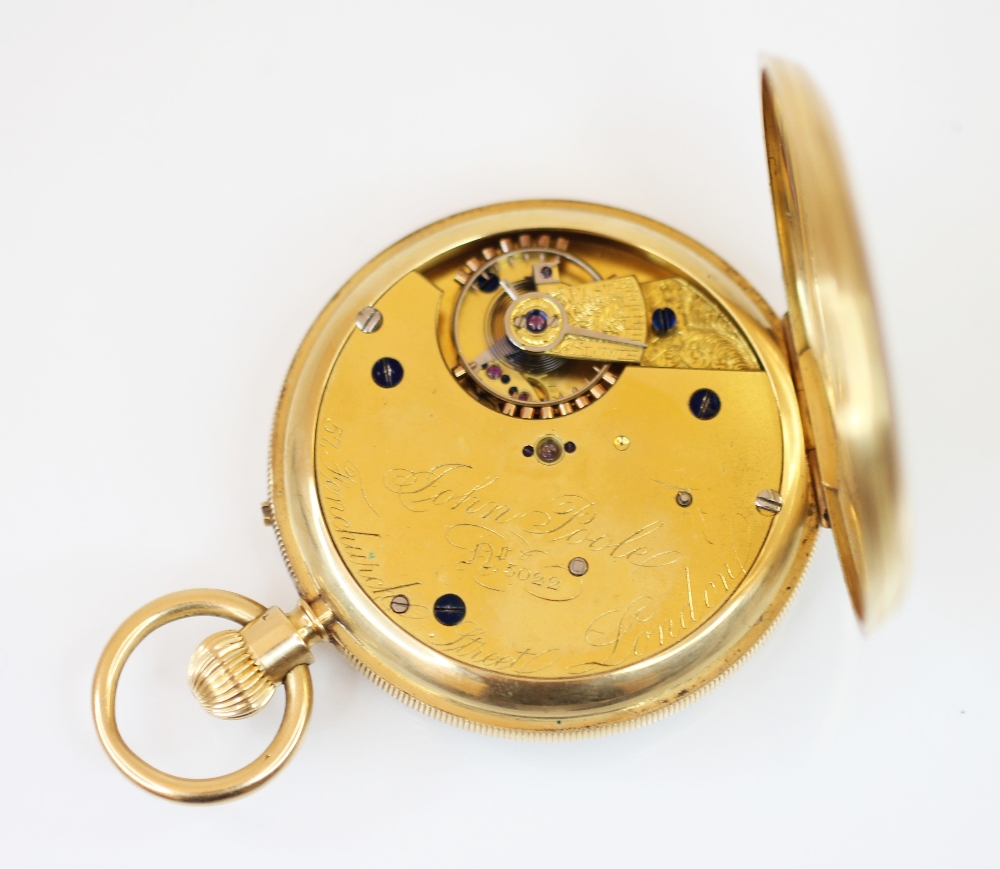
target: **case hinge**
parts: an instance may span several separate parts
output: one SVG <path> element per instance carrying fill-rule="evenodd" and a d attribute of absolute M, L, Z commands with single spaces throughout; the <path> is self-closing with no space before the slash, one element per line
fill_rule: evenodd
<path fill-rule="evenodd" d="M 788 313 L 782 319 L 785 345 L 791 370 L 803 427 L 807 461 L 813 486 L 814 495 L 823 527 L 830 527 L 830 518 L 818 462 L 814 434 L 803 385 L 798 354 L 796 350 Z"/>

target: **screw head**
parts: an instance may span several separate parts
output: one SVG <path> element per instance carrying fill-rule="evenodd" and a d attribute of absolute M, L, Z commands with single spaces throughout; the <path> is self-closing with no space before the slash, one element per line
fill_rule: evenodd
<path fill-rule="evenodd" d="M 407 596 L 400 594 L 395 596 L 394 596 L 390 602 L 390 607 L 393 612 L 398 614 L 402 614 L 408 611 L 410 604 Z"/>
<path fill-rule="evenodd" d="M 654 309 L 651 319 L 651 326 L 653 331 L 658 335 L 664 335 L 668 333 L 676 326 L 677 320 L 675 312 L 669 307 Z"/>
<path fill-rule="evenodd" d="M 574 576 L 582 576 L 588 571 L 589 567 L 587 560 L 581 557 L 573 557 L 568 564 L 568 571 Z"/>
<path fill-rule="evenodd" d="M 454 626 L 461 622 L 466 614 L 466 606 L 462 598 L 455 594 L 449 593 L 441 596 L 436 600 L 433 609 L 436 620 L 446 626 Z"/>
<path fill-rule="evenodd" d="M 376 361 L 372 369 L 372 377 L 376 384 L 383 388 L 391 388 L 397 386 L 401 381 L 403 377 L 403 367 L 399 361 L 390 357 L 384 357 Z"/>
<path fill-rule="evenodd" d="M 365 306 L 358 314 L 356 320 L 356 327 L 364 333 L 372 333 L 378 330 L 381 326 L 383 322 L 383 315 L 376 308 L 369 306 Z"/>
<path fill-rule="evenodd" d="M 771 489 L 765 489 L 760 492 L 755 500 L 755 505 L 758 511 L 763 514 L 778 514 L 782 508 L 783 502 L 781 494 L 775 490 Z"/>
<path fill-rule="evenodd" d="M 622 435 L 615 438 L 613 442 L 615 447 L 619 450 L 623 451 L 627 449 L 630 445 L 630 441 L 628 437 Z"/>
<path fill-rule="evenodd" d="M 478 278 L 476 282 L 480 290 L 487 293 L 490 293 L 496 290 L 500 284 L 498 276 L 487 271 Z"/>
<path fill-rule="evenodd" d="M 721 400 L 718 394 L 710 389 L 704 388 L 695 391 L 691 396 L 689 403 L 689 407 L 693 415 L 700 420 L 710 420 L 716 417 L 719 413 L 721 409 Z"/>
<path fill-rule="evenodd" d="M 676 503 L 683 508 L 689 507 L 693 502 L 693 496 L 689 491 L 683 490 L 678 492 L 676 498 Z"/>
<path fill-rule="evenodd" d="M 559 441 L 551 437 L 544 437 L 537 442 L 536 451 L 538 459 L 542 462 L 548 464 L 554 463 L 560 459 L 563 452 L 563 448 Z"/>

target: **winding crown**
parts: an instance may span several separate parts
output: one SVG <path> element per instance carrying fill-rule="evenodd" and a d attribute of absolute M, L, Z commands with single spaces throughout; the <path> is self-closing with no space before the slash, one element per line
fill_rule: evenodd
<path fill-rule="evenodd" d="M 277 686 L 250 653 L 242 634 L 234 630 L 225 630 L 208 637 L 197 649 L 190 661 L 188 675 L 190 688 L 202 706 L 214 716 L 224 719 L 239 719 L 253 714 L 269 702 Z"/>
<path fill-rule="evenodd" d="M 224 719 L 238 719 L 252 715 L 265 706 L 289 671 L 300 664 L 311 664 L 314 659 L 308 647 L 322 635 L 322 629 L 302 606 L 288 616 L 276 607 L 272 607 L 239 631 L 225 630 L 208 637 L 196 650 L 189 664 L 188 679 L 192 692 L 204 708 L 214 716 Z"/>

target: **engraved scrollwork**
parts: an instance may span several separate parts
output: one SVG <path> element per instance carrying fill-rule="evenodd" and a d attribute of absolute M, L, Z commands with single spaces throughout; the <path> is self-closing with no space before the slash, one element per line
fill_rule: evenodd
<path fill-rule="evenodd" d="M 642 342 L 645 337 L 645 304 L 640 286 L 634 277 L 629 276 L 573 286 L 560 285 L 551 289 L 551 294 L 558 299 L 566 310 L 572 324 L 579 327 Z"/>
<path fill-rule="evenodd" d="M 689 282 L 681 278 L 672 278 L 643 284 L 642 288 L 649 312 L 661 308 L 670 308 L 677 317 L 676 326 L 666 335 L 651 335 L 641 362 L 641 366 L 652 367 L 707 370 L 758 371 L 762 369 L 751 346 L 735 324 L 719 305 L 711 301 Z"/>

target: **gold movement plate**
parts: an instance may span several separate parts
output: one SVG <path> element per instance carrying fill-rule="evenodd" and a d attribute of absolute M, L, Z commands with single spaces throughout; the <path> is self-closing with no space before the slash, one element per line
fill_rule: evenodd
<path fill-rule="evenodd" d="M 384 686 L 439 716 L 478 727 L 539 731 L 618 726 L 692 696 L 722 675 L 769 630 L 796 586 L 816 533 L 802 428 L 777 318 L 735 272 L 699 245 L 667 227 L 624 212 L 579 203 L 531 202 L 494 206 L 445 220 L 396 245 L 356 275 L 316 321 L 294 362 L 279 407 L 273 440 L 272 505 L 282 547 L 304 598 L 329 611 L 327 626 L 333 638 Z M 641 359 L 550 359 L 504 342 L 504 312 L 511 310 L 522 324 L 536 308 L 514 309 L 524 294 L 560 301 L 556 307 L 538 305 L 533 325 L 543 331 L 550 314 L 599 295 L 585 286 L 614 280 L 627 293 L 627 320 L 574 309 L 592 331 L 646 344 Z M 380 328 L 363 330 L 354 321 L 366 305 L 378 309 Z"/>
<path fill-rule="evenodd" d="M 648 310 L 667 307 L 674 311 L 678 319 L 677 326 L 668 334 L 661 336 L 654 334 L 650 336 L 648 346 L 642 358 L 641 365 L 670 368 L 710 369 L 740 371 L 760 371 L 761 367 L 751 347 L 739 329 L 718 303 L 684 279 L 676 277 L 644 284 L 642 288 Z"/>
<path fill-rule="evenodd" d="M 528 676 L 566 677 L 635 663 L 675 644 L 708 620 L 735 592 L 756 559 L 774 516 L 753 506 L 759 491 L 780 488 L 782 463 L 781 427 L 767 374 L 760 371 L 704 371 L 626 368 L 608 396 L 571 416 L 532 421 L 496 415 L 475 402 L 456 384 L 438 349 L 435 329 L 442 292 L 416 271 L 403 278 L 377 302 L 384 324 L 375 334 L 353 333 L 338 358 L 323 398 L 316 449 L 318 484 L 328 528 L 351 573 L 387 616 L 428 647 L 486 669 Z M 721 397 L 721 412 L 711 420 L 697 419 L 688 407 L 692 394 L 708 387 Z M 372 379 L 373 364 L 386 356 L 400 361 L 404 374 L 397 387 L 383 389 Z M 467 614 L 451 627 L 434 618 L 435 601 L 449 593 L 462 599 Z M 523 452 L 548 436 L 562 445 L 563 456 L 551 465 Z M 574 557 L 587 561 L 586 573 L 576 576 L 569 570 Z M 678 504 L 679 492 L 691 498 L 688 507 Z"/>

